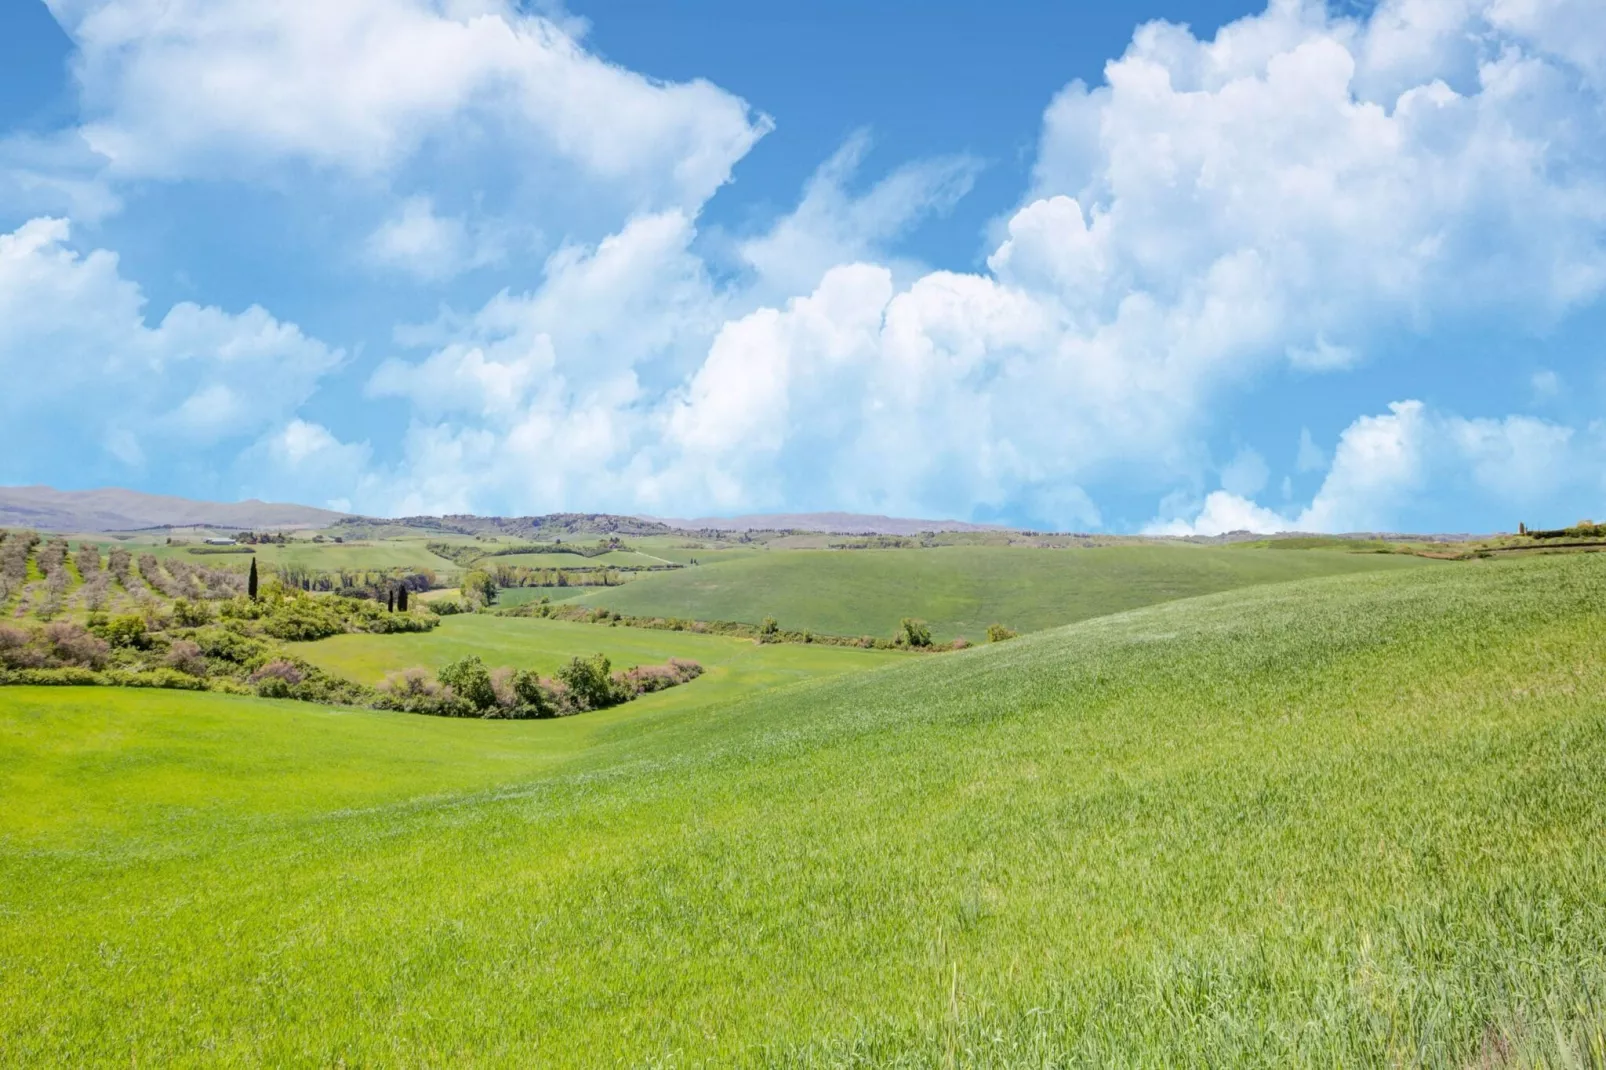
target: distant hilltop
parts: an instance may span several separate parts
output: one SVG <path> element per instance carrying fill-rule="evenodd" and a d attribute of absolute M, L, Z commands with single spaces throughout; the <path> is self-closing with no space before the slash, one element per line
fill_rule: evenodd
<path fill-rule="evenodd" d="M 45 486 L 0 487 L 0 527 L 18 527 L 57 532 L 114 532 L 193 527 L 227 530 L 296 530 L 342 528 L 359 537 L 421 530 L 531 538 L 562 538 L 580 535 L 645 535 L 684 532 L 722 532 L 790 531 L 853 535 L 911 535 L 923 532 L 1007 531 L 1005 527 L 944 520 L 911 519 L 837 512 L 761 515 L 685 520 L 592 513 L 562 513 L 516 517 L 453 515 L 375 519 L 307 506 L 250 500 L 234 503 L 214 503 L 113 488 L 66 492 Z"/>
<path fill-rule="evenodd" d="M 381 538 L 393 535 L 428 532 L 542 540 L 590 536 L 646 536 L 678 533 L 735 534 L 769 532 L 875 536 L 913 536 L 924 532 L 1040 534 L 1002 525 L 839 512 L 787 513 L 681 519 L 599 513 L 559 513 L 513 517 L 469 515 L 414 516 L 391 519 L 370 518 L 309 506 L 251 500 L 232 503 L 214 503 L 113 488 L 66 492 L 45 486 L 0 487 L 0 526 L 64 533 L 123 532 L 170 528 L 205 528 L 223 531 L 332 529 L 353 538 Z M 1474 535 L 1367 533 L 1333 535 L 1236 531 L 1214 536 L 1186 536 L 1182 542 L 1221 543 L 1254 540 L 1341 539 L 1454 542 L 1480 537 Z M 1101 536 L 1121 540 L 1146 538 L 1141 536 Z"/>
<path fill-rule="evenodd" d="M 972 532 L 1017 530 L 1009 527 L 949 520 L 914 519 L 840 512 L 753 515 L 723 518 L 675 519 L 647 517 L 640 518 L 681 530 L 735 532 L 766 531 L 796 531 L 833 534 L 913 535 L 923 532 Z"/>
<path fill-rule="evenodd" d="M 0 525 L 66 533 L 128 531 L 175 527 L 198 527 L 234 530 L 297 530 L 327 527 L 346 518 L 347 514 L 295 504 L 266 503 L 255 499 L 233 503 L 211 503 L 113 488 L 78 491 L 62 491 L 44 486 L 0 487 Z"/>

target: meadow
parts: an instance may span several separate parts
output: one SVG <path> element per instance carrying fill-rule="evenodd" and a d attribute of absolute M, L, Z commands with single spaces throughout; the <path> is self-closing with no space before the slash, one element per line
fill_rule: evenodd
<path fill-rule="evenodd" d="M 1585 1065 L 1606 1059 L 1606 795 L 1606 556 L 1583 555 L 1388 569 L 1260 586 L 1150 606 L 959 653 L 866 661 L 859 671 L 679 704 L 706 680 L 605 712 L 551 722 L 454 721 L 205 694 L 15 688 L 0 699 L 0 1063 L 936 1066 L 1190 1065 Z M 524 657 L 568 641 L 546 630 L 471 637 L 442 628 L 441 640 L 500 644 Z M 359 648 L 340 654 L 371 673 L 383 658 Z M 752 647 L 760 656 L 864 652 Z M 697 637 L 654 633 L 667 646 Z"/>
<path fill-rule="evenodd" d="M 694 684 L 637 700 L 648 704 L 692 708 L 798 681 L 850 673 L 917 656 L 893 652 L 794 644 L 763 645 L 738 639 L 680 631 L 626 628 L 584 623 L 474 615 L 446 617 L 433 632 L 398 635 L 349 634 L 288 646 L 297 655 L 338 677 L 377 685 L 387 673 L 415 666 L 434 670 L 461 657 L 478 656 L 489 665 L 531 669 L 548 676 L 572 658 L 604 653 L 616 669 L 667 663 L 672 657 L 697 661 L 707 671 Z"/>
<path fill-rule="evenodd" d="M 926 620 L 938 642 L 961 636 L 980 642 L 993 622 L 1020 631 L 1034 631 L 1155 603 L 1257 584 L 1342 573 L 1435 566 L 1415 556 L 1317 550 L 1288 554 L 1175 544 L 1149 544 L 1054 550 L 992 546 L 949 546 L 915 550 L 774 550 L 671 572 L 639 575 L 623 586 L 580 591 L 566 600 L 636 615 L 758 622 L 773 615 L 783 627 L 839 635 L 890 636 L 906 615 Z"/>

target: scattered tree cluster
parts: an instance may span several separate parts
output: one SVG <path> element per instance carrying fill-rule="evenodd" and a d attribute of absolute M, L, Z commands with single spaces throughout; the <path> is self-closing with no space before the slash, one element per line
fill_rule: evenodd
<path fill-rule="evenodd" d="M 631 550 L 617 536 L 601 539 L 590 545 L 559 540 L 545 543 L 516 543 L 487 550 L 483 545 L 459 543 L 429 542 L 425 548 L 435 555 L 465 567 L 482 565 L 486 557 L 538 554 L 561 554 L 588 558 L 602 556 L 611 552 Z"/>
<path fill-rule="evenodd" d="M 285 587 L 312 593 L 337 593 L 345 597 L 366 598 L 379 602 L 387 602 L 394 594 L 398 586 L 404 586 L 416 593 L 439 587 L 437 575 L 431 570 L 403 573 L 368 570 L 315 570 L 297 566 L 278 566 L 273 571 L 274 577 Z"/>
<path fill-rule="evenodd" d="M 86 624 L 59 621 L 32 628 L 0 624 L 0 684 L 71 684 L 204 689 L 348 705 L 372 703 L 376 695 L 371 689 L 329 676 L 278 647 L 275 632 L 285 630 L 273 608 L 241 598 L 223 604 L 215 615 L 210 603 L 177 599 L 169 612 L 153 600 L 145 600 L 140 612 L 111 615 L 92 612 Z M 371 613 L 388 618 L 388 630 L 402 630 L 402 619 L 363 603 Z M 373 622 L 357 612 L 345 618 L 346 630 L 357 630 Z M 433 627 L 434 619 L 419 617 L 414 628 Z"/>
<path fill-rule="evenodd" d="M 488 668 L 478 656 L 469 656 L 442 667 L 433 677 L 426 669 L 415 668 L 389 674 L 379 688 L 376 704 L 383 708 L 442 716 L 521 719 L 560 717 L 621 704 L 644 694 L 689 682 L 703 672 L 699 663 L 672 658 L 667 665 L 641 666 L 614 672 L 608 659 L 600 653 L 590 658 L 574 658 L 551 678 L 543 678 L 533 671 L 506 667 Z"/>
<path fill-rule="evenodd" d="M 596 567 L 563 569 L 557 568 L 548 569 L 492 564 L 488 570 L 498 588 L 616 586 L 624 582 L 621 569 Z"/>
<path fill-rule="evenodd" d="M 310 641 L 348 632 L 363 632 L 381 634 L 429 631 L 439 624 L 438 618 L 432 615 L 387 611 L 384 606 L 366 599 L 354 599 L 335 595 L 315 597 L 272 581 L 260 586 L 258 598 L 238 597 L 218 605 L 218 615 L 225 620 L 251 622 L 251 627 L 270 637 L 285 641 Z"/>

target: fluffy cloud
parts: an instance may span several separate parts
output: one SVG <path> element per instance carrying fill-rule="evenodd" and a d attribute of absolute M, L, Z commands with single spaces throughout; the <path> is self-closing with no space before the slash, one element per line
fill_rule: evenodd
<path fill-rule="evenodd" d="M 289 160 L 364 177 L 400 169 L 433 142 L 472 147 L 488 141 L 545 175 L 605 185 L 639 208 L 700 205 L 728 176 L 731 167 L 769 127 L 768 119 L 752 116 L 744 103 L 708 83 L 664 84 L 609 64 L 586 52 L 567 27 L 504 0 L 282 0 L 46 0 L 77 46 L 73 65 L 85 111 L 84 138 L 122 176 L 162 178 L 252 175 L 261 166 Z"/>
<path fill-rule="evenodd" d="M 784 298 L 809 293 L 830 268 L 878 255 L 910 227 L 929 214 L 947 212 L 970 191 L 979 167 L 978 162 L 965 156 L 921 160 L 896 169 L 858 197 L 847 189 L 870 149 L 870 135 L 862 131 L 854 135 L 810 178 L 798 207 L 764 234 L 740 243 L 737 256 L 759 276 L 758 294 L 765 297 Z"/>
<path fill-rule="evenodd" d="M 401 271 L 423 281 L 437 281 L 451 278 L 467 270 L 499 262 L 505 254 L 498 236 L 457 216 L 443 217 L 437 214 L 429 197 L 415 196 L 404 199 L 396 214 L 382 223 L 364 244 L 367 261 L 382 267 Z"/>
<path fill-rule="evenodd" d="M 1165 22 L 1143 26 L 1097 90 L 1072 84 L 1048 108 L 1031 195 L 1003 226 L 986 274 L 937 272 L 904 280 L 855 235 L 894 236 L 910 217 L 890 206 L 939 207 L 969 184 L 965 166 L 949 161 L 903 169 L 857 201 L 842 192 L 864 149 L 852 142 L 813 179 L 797 211 L 740 249 L 747 262 L 804 295 L 749 310 L 750 292 L 715 291 L 694 264 L 688 221 L 658 244 L 644 241 L 641 219 L 596 249 L 571 250 L 534 295 L 499 298 L 424 363 L 383 368 L 370 388 L 457 413 L 410 440 L 409 452 L 439 473 L 460 462 L 458 484 L 486 507 L 579 505 L 550 478 L 509 478 L 534 449 L 558 449 L 555 428 L 570 428 L 585 445 L 564 469 L 593 466 L 588 499 L 700 510 L 812 504 L 973 514 L 1008 509 L 1021 519 L 1064 525 L 1098 521 L 1087 488 L 1135 472 L 1151 486 L 1198 478 L 1214 402 L 1281 362 L 1308 375 L 1358 367 L 1379 339 L 1497 315 L 1540 327 L 1597 297 L 1606 278 L 1606 177 L 1600 95 L 1580 88 L 1588 60 L 1545 36 L 1565 14 L 1557 5 L 1471 4 L 1383 3 L 1369 19 L 1334 18 L 1321 3 L 1280 0 L 1204 42 Z M 1418 418 L 1410 407 L 1351 428 L 1307 524 L 1369 526 L 1387 517 L 1360 504 L 1412 479 L 1408 436 L 1386 487 L 1363 483 L 1389 466 L 1352 461 Z M 1545 442 L 1545 432 L 1508 421 L 1495 430 L 1460 427 L 1465 457 L 1480 456 L 1488 486 Z M 1246 458 L 1202 524 L 1272 521 L 1248 501 L 1270 474 Z M 612 326 L 559 338 L 565 322 L 585 323 L 619 293 Z M 633 252 L 610 271 L 610 246 Z M 1312 444 L 1300 464 L 1320 464 Z"/>
<path fill-rule="evenodd" d="M 1282 0 L 1203 41 L 1167 22 L 1144 25 L 1098 87 L 1071 84 L 1047 108 L 1030 190 L 999 225 L 985 272 L 925 271 L 887 251 L 919 217 L 944 210 L 969 189 L 976 165 L 965 159 L 916 161 L 852 194 L 867 142 L 854 138 L 812 178 L 795 210 L 764 234 L 724 244 L 739 279 L 705 264 L 696 213 L 769 123 L 712 85 L 656 83 L 590 56 L 571 29 L 502 0 L 288 0 L 50 0 L 77 44 L 87 140 L 120 177 L 217 177 L 296 168 L 389 191 L 362 248 L 368 261 L 437 282 L 495 260 L 502 243 L 471 195 L 486 168 L 513 175 L 551 239 L 541 276 L 396 333 L 396 350 L 366 381 L 368 397 L 404 403 L 408 430 L 394 455 L 295 416 L 296 402 L 336 356 L 261 312 L 182 311 L 150 329 L 104 253 L 68 263 L 113 280 L 112 301 L 82 301 L 84 325 L 108 316 L 151 351 L 280 353 L 290 371 L 259 400 L 211 359 L 207 374 L 136 429 L 112 427 L 106 448 L 135 458 L 154 428 L 201 441 L 255 417 L 256 456 L 374 512 L 587 507 L 678 512 L 824 507 L 1008 517 L 1046 525 L 1096 526 L 1100 489 L 1203 487 L 1221 402 L 1281 371 L 1291 379 L 1364 373 L 1394 341 L 1454 327 L 1540 331 L 1600 297 L 1606 278 L 1605 8 L 1572 0 L 1383 0 L 1366 18 L 1336 17 L 1321 0 Z M 1408 401 L 1348 428 L 1312 505 L 1292 516 L 1254 503 L 1272 476 L 1261 455 L 1246 449 L 1221 471 L 1222 487 L 1172 528 L 1388 526 L 1439 477 L 1511 503 L 1564 489 L 1584 433 L 1528 419 L 1461 420 Z M 1308 433 L 1299 446 L 1300 471 L 1327 466 Z M 79 275 L 67 270 L 51 283 L 69 295 Z"/>
<path fill-rule="evenodd" d="M 1283 514 L 1260 506 L 1230 486 L 1209 494 L 1194 518 L 1151 523 L 1150 533 L 1180 535 L 1214 535 L 1241 530 L 1268 533 L 1287 531 L 1332 532 L 1395 531 L 1455 502 L 1465 512 L 1474 504 L 1489 504 L 1488 515 L 1549 502 L 1560 491 L 1587 478 L 1589 450 L 1582 448 L 1574 429 L 1523 416 L 1472 419 L 1435 413 L 1418 400 L 1391 404 L 1389 413 L 1357 419 L 1342 435 L 1326 478 L 1310 505 L 1297 514 Z M 1514 529 L 1517 518 L 1508 515 L 1501 528 Z M 1598 495 L 1603 488 L 1586 486 L 1583 493 Z"/>
<path fill-rule="evenodd" d="M 11 436 L 28 437 L 34 448 L 81 453 L 86 413 L 102 416 L 101 439 L 107 453 L 127 463 L 144 461 L 149 440 L 192 449 L 252 436 L 296 409 L 310 395 L 321 377 L 339 364 L 342 355 L 256 306 L 236 315 L 187 303 L 176 305 L 154 327 L 146 322 L 140 288 L 120 276 L 116 256 L 101 250 L 81 256 L 69 247 L 70 229 L 65 221 L 42 217 L 0 237 L 0 377 L 28 388 L 0 391 L 0 412 Z"/>

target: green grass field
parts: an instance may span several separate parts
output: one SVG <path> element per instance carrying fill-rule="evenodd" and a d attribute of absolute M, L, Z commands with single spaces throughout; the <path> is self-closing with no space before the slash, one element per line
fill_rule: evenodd
<path fill-rule="evenodd" d="M 477 565 L 487 568 L 502 565 L 551 570 L 559 569 L 613 567 L 627 566 L 646 567 L 669 564 L 666 560 L 646 553 L 614 550 L 594 557 L 585 557 L 573 554 L 547 553 L 532 553 L 499 555 L 483 558 Z"/>
<path fill-rule="evenodd" d="M 605 653 L 616 668 L 665 663 L 672 657 L 697 660 L 706 674 L 689 684 L 637 700 L 632 709 L 693 708 L 794 682 L 854 672 L 923 655 L 794 644 L 761 645 L 745 640 L 690 633 L 543 620 L 462 615 L 446 618 L 433 632 L 392 635 L 349 634 L 291 646 L 299 656 L 338 676 L 370 684 L 380 683 L 386 673 L 414 666 L 436 669 L 463 656 L 479 655 L 488 665 L 535 669 L 548 676 L 572 658 Z"/>
<path fill-rule="evenodd" d="M 669 573 L 641 575 L 623 586 L 580 592 L 570 600 L 636 615 L 757 622 L 772 614 L 783 627 L 841 635 L 891 636 L 905 615 L 926 619 L 938 641 L 961 635 L 979 642 L 992 622 L 1021 631 L 1033 631 L 1160 602 L 1257 584 L 1348 572 L 1435 566 L 1415 557 L 1332 552 L 1268 553 L 1178 545 L 1154 545 L 1055 550 L 1000 547 L 944 547 L 926 550 L 776 551 Z"/>
<path fill-rule="evenodd" d="M 1374 572 L 1243 590 L 1136 610 L 957 654 L 896 658 L 866 671 L 686 705 L 639 703 L 555 722 L 454 721 L 187 693 L 8 688 L 0 702 L 0 1064 L 1035 1066 L 1098 1065 L 1587 1065 L 1606 1056 L 1606 557 L 1584 555 Z"/>

